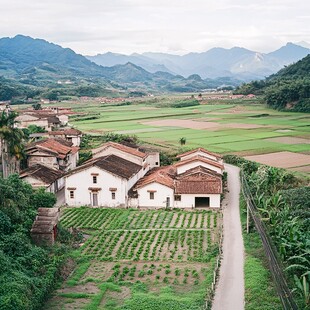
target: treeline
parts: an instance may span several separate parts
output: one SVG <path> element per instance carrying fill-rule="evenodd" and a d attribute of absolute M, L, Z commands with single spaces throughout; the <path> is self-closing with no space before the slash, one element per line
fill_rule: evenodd
<path fill-rule="evenodd" d="M 47 193 L 44 189 L 38 190 L 33 190 L 31 186 L 19 179 L 19 175 L 12 175 L 6 179 L 0 178 L 0 289 L 0 309 L 11 310 L 23 310 L 42 309 L 42 304 L 46 299 L 48 295 L 54 287 L 59 277 L 59 270 L 64 261 L 67 248 L 59 243 L 53 247 L 40 247 L 36 246 L 31 242 L 30 231 L 33 222 L 37 213 L 38 207 L 52 207 L 56 201 L 55 194 Z M 60 237 L 65 235 L 60 233 Z"/>
<path fill-rule="evenodd" d="M 262 220 L 265 221 L 268 232 L 277 250 L 278 255 L 284 266 L 284 270 L 290 287 L 294 293 L 297 302 L 301 309 L 310 309 L 309 291 L 310 279 L 310 210 L 310 188 L 303 184 L 302 180 L 296 178 L 293 174 L 281 169 L 271 167 L 248 161 L 233 155 L 226 155 L 225 161 L 241 167 L 249 185 L 252 196 L 259 211 Z"/>
<path fill-rule="evenodd" d="M 263 81 L 254 81 L 250 83 L 244 84 L 236 88 L 235 93 L 247 95 L 252 93 L 258 95 L 263 95 L 267 104 L 274 109 L 295 111 L 298 112 L 310 112 L 310 55 L 297 62 L 281 70 L 276 74 L 272 75 Z"/>
<path fill-rule="evenodd" d="M 21 83 L 14 80 L 4 78 L 0 76 L 0 101 L 6 101 L 11 100 L 11 104 L 16 104 L 29 103 L 28 98 L 37 99 L 43 98 L 55 101 L 63 99 L 69 99 L 72 97 L 84 97 L 82 96 L 90 97 L 111 96 L 111 97 L 120 95 L 116 92 L 107 89 L 104 84 L 100 83 L 96 84 L 83 82 L 83 85 L 58 85 L 54 84 L 47 88 L 48 87 L 33 86 Z"/>

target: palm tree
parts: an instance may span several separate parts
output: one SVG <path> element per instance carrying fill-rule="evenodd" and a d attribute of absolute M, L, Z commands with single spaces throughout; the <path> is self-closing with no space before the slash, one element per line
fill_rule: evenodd
<path fill-rule="evenodd" d="M 0 150 L 1 156 L 3 177 L 6 178 L 10 173 L 18 172 L 19 168 L 19 162 L 23 155 L 23 146 L 22 142 L 24 134 L 21 130 L 15 127 L 16 121 L 17 113 L 13 112 L 9 112 L 3 111 L 0 117 Z"/>

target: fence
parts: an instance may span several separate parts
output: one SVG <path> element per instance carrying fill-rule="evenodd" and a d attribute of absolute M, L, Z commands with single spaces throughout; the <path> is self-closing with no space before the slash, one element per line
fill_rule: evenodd
<path fill-rule="evenodd" d="M 293 298 L 290 290 L 285 279 L 281 266 L 277 257 L 277 253 L 269 236 L 266 227 L 259 214 L 247 182 L 243 173 L 241 171 L 241 177 L 242 191 L 247 203 L 248 212 L 249 211 L 254 222 L 256 228 L 261 238 L 266 255 L 268 260 L 269 266 L 274 282 L 276 289 L 283 306 L 283 309 L 288 310 L 299 310 Z"/>

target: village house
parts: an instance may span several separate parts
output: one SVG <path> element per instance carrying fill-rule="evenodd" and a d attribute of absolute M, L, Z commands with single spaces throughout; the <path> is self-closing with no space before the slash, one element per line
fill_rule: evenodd
<path fill-rule="evenodd" d="M 36 164 L 20 172 L 20 178 L 32 185 L 33 188 L 37 188 L 44 187 L 47 192 L 56 193 L 61 190 L 64 186 L 64 181 L 63 174 L 60 170 L 51 168 L 40 164 Z"/>
<path fill-rule="evenodd" d="M 152 168 L 159 166 L 159 153 L 155 152 L 145 153 L 135 148 L 112 142 L 107 142 L 100 147 L 93 150 L 93 158 L 65 175 L 65 181 L 66 185 L 65 194 L 66 203 L 73 206 L 88 205 L 95 206 L 124 207 L 128 207 L 128 192 L 136 182 L 140 179 Z"/>
<path fill-rule="evenodd" d="M 63 139 L 52 139 L 50 138 L 37 141 L 26 146 L 26 150 L 28 167 L 30 167 L 37 164 L 41 164 L 49 167 L 53 169 L 59 169 L 63 171 L 68 171 L 75 168 L 77 164 L 79 157 L 78 153 L 79 147 L 73 146 L 72 142 L 69 142 Z"/>
<path fill-rule="evenodd" d="M 143 166 L 115 155 L 111 154 L 92 159 L 84 164 L 69 172 L 65 176 L 65 200 L 67 205 L 74 206 L 88 205 L 93 206 L 118 207 L 127 207 L 127 197 L 129 189 L 145 174 Z"/>
<path fill-rule="evenodd" d="M 194 157 L 193 160 L 186 170 L 183 165 L 181 171 L 178 163 L 171 166 L 157 168 L 148 172 L 145 177 L 139 180 L 130 193 L 130 202 L 132 206 L 137 206 L 143 208 L 161 208 L 165 207 L 182 208 L 200 208 L 205 207 L 218 208 L 220 207 L 222 188 L 222 174 L 217 172 L 217 162 L 213 162 L 216 164 L 215 169 L 210 169 L 202 165 L 205 161 L 197 161 Z"/>
<path fill-rule="evenodd" d="M 26 128 L 32 125 L 40 126 L 41 127 L 48 131 L 58 128 L 61 123 L 61 122 L 58 117 L 54 115 L 38 113 L 36 110 L 36 113 L 27 114 L 25 113 L 21 114 L 15 118 L 17 122 L 16 125 L 17 128 Z"/>
<path fill-rule="evenodd" d="M 73 144 L 73 146 L 75 146 L 79 147 L 80 145 L 82 136 L 82 132 L 79 130 L 73 128 L 69 128 L 69 129 L 60 130 L 56 131 L 52 131 L 48 132 L 49 137 L 52 138 L 60 138 L 64 139 Z"/>
<path fill-rule="evenodd" d="M 113 154 L 142 166 L 146 173 L 149 169 L 160 166 L 159 153 L 157 152 L 151 152 L 145 153 L 137 149 L 127 146 L 113 142 L 108 142 L 97 148 L 92 151 L 93 158 L 95 158 L 107 155 Z"/>
<path fill-rule="evenodd" d="M 127 146 L 112 142 L 108 142 L 99 148 L 93 150 L 93 158 L 81 166 L 65 174 L 65 196 L 66 204 L 72 206 L 90 205 L 91 206 L 157 208 L 169 207 L 180 208 L 198 208 L 203 207 L 220 208 L 222 188 L 222 175 L 224 168 L 221 156 L 201 148 L 178 155 L 180 161 L 171 166 L 159 167 L 159 153 L 148 154 Z"/>

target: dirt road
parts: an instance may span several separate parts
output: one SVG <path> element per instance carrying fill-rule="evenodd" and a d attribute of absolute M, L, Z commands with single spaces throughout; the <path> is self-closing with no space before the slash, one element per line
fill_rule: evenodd
<path fill-rule="evenodd" d="M 239 194 L 240 190 L 239 169 L 231 165 L 225 164 L 225 169 L 228 174 L 228 192 L 224 201 L 223 202 L 223 227 L 224 231 L 223 248 L 223 257 L 221 263 L 219 279 L 215 294 L 212 310 L 244 310 L 244 274 L 243 270 L 244 258 L 244 251 L 239 210 Z"/>

